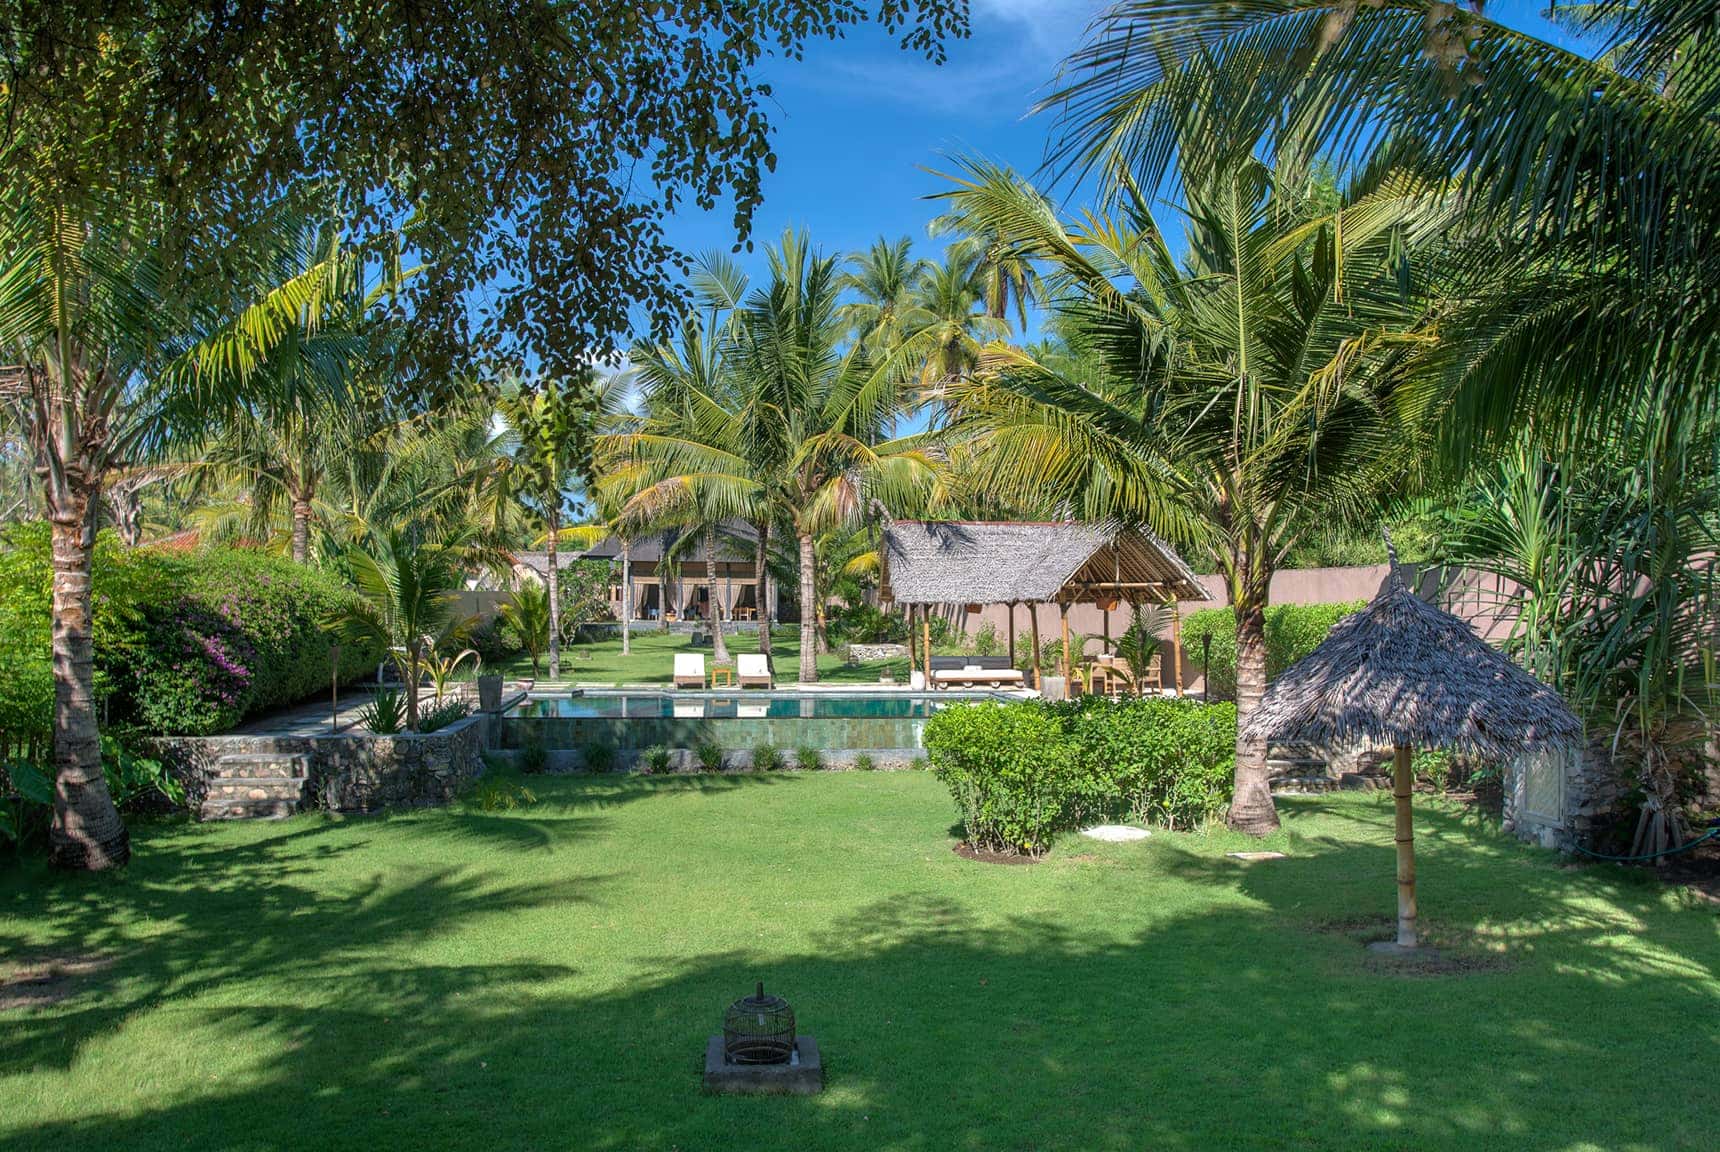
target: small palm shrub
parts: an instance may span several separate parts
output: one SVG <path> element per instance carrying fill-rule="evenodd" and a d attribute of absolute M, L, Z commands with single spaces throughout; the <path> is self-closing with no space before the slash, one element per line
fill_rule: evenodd
<path fill-rule="evenodd" d="M 795 755 L 797 768 L 804 771 L 817 771 L 823 767 L 823 759 L 821 750 L 815 747 L 803 745 L 797 749 Z"/>
<path fill-rule="evenodd" d="M 852 764 L 854 769 L 860 771 L 875 771 L 877 766 L 875 758 L 868 753 L 861 753 L 854 758 Z"/>
<path fill-rule="evenodd" d="M 643 769 L 648 774 L 665 774 L 671 770 L 673 761 L 671 751 L 665 745 L 654 745 L 645 751 L 642 760 Z"/>
<path fill-rule="evenodd" d="M 380 735 L 392 735 L 404 732 L 406 717 L 406 702 L 404 694 L 394 689 L 384 688 L 377 691 L 371 702 L 363 707 L 358 714 L 358 721 L 372 733 Z"/>
<path fill-rule="evenodd" d="M 421 733 L 429 733 L 448 726 L 471 715 L 471 706 L 466 700 L 450 699 L 421 711 L 417 730 Z"/>
<path fill-rule="evenodd" d="M 606 773 L 613 770 L 617 756 L 616 749 L 611 745 L 603 743 L 593 743 L 583 748 L 583 761 L 587 770 L 594 773 Z"/>
<path fill-rule="evenodd" d="M 541 736 L 534 736 L 527 739 L 519 753 L 518 764 L 521 771 L 528 774 L 541 774 L 548 770 L 548 750 Z"/>
<path fill-rule="evenodd" d="M 695 750 L 695 756 L 702 770 L 710 772 L 719 772 L 724 769 L 726 762 L 726 756 L 724 750 L 720 744 L 712 740 L 700 741 Z"/>
<path fill-rule="evenodd" d="M 756 745 L 752 752 L 752 768 L 756 771 L 772 771 L 780 769 L 784 766 L 784 756 L 778 748 L 767 742 Z"/>
<path fill-rule="evenodd" d="M 534 805 L 538 801 L 535 793 L 522 782 L 503 776 L 486 774 L 478 779 L 464 798 L 464 805 L 470 810 L 488 813 L 513 811 L 517 809 Z"/>

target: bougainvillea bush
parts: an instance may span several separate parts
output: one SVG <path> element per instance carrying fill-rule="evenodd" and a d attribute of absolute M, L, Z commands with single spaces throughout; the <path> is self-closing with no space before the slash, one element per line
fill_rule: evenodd
<path fill-rule="evenodd" d="M 94 640 L 97 691 L 108 723 L 150 734 L 199 735 L 223 731 L 247 717 L 327 691 L 331 678 L 331 644 L 321 624 L 350 594 L 333 576 L 250 550 L 212 547 L 190 555 L 125 548 L 105 533 L 98 539 L 93 576 Z M 0 549 L 0 643 L 9 655 L 0 665 L 0 726 L 16 748 L 32 741 L 44 746 L 52 715 L 49 598 L 49 539 L 45 526 L 29 525 L 9 530 Z M 346 683 L 374 671 L 381 654 L 372 647 L 345 645 L 340 652 L 340 677 Z"/>

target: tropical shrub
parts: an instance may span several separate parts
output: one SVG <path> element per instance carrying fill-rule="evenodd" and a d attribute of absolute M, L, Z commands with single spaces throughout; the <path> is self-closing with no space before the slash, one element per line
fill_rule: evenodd
<path fill-rule="evenodd" d="M 797 749 L 795 754 L 796 766 L 803 771 L 819 771 L 823 766 L 823 758 L 821 750 L 813 746 L 803 745 Z"/>
<path fill-rule="evenodd" d="M 1289 604 L 1270 606 L 1265 611 L 1268 680 L 1313 651 L 1338 621 L 1366 607 L 1364 600 L 1326 604 Z M 1236 650 L 1234 617 L 1230 608 L 1202 609 L 1186 617 L 1181 628 L 1184 651 L 1196 662 L 1203 658 L 1204 638 L 1211 636 L 1210 663 L 1206 670 L 1208 695 L 1217 699 L 1234 699 L 1236 687 Z"/>
<path fill-rule="evenodd" d="M 542 654 L 549 648 L 550 620 L 548 595 L 545 586 L 534 581 L 524 581 L 499 608 L 499 638 L 516 651 L 524 651 L 531 659 L 534 678 L 539 674 Z"/>
<path fill-rule="evenodd" d="M 1234 705 L 1158 699 L 1116 701 L 1088 699 L 1059 705 L 1035 701 L 951 706 L 927 722 L 925 740 L 934 772 L 952 790 L 970 844 L 977 848 L 1039 855 L 1049 848 L 1058 834 L 1106 817 L 1126 817 L 1174 828 L 1190 828 L 1221 816 L 1229 804 L 1236 725 Z"/>
<path fill-rule="evenodd" d="M 751 765 L 754 771 L 773 771 L 782 768 L 785 761 L 781 750 L 772 744 L 765 742 L 755 746 L 751 754 Z"/>
<path fill-rule="evenodd" d="M 511 811 L 537 804 L 537 798 L 534 792 L 521 781 L 501 775 L 486 773 L 474 783 L 463 798 L 463 803 L 468 810 L 490 813 Z"/>
<path fill-rule="evenodd" d="M 541 734 L 534 733 L 526 739 L 519 752 L 517 763 L 522 772 L 528 774 L 541 774 L 547 771 L 549 758 L 547 745 Z"/>
<path fill-rule="evenodd" d="M 863 644 L 906 642 L 908 635 L 908 623 L 902 615 L 887 612 L 862 601 L 828 609 L 826 617 L 826 634 L 832 644 L 858 643 Z"/>
<path fill-rule="evenodd" d="M 517 639 L 499 616 L 483 620 L 473 626 L 467 633 L 466 642 L 479 656 L 482 663 L 492 668 L 497 668 L 508 663 L 523 651 Z"/>
<path fill-rule="evenodd" d="M 853 759 L 852 766 L 855 771 L 875 771 L 877 766 L 875 758 L 870 753 L 860 753 Z"/>
<path fill-rule="evenodd" d="M 971 640 L 972 651 L 977 655 L 986 656 L 995 655 L 1000 649 L 996 626 L 990 622 L 986 622 L 976 631 Z"/>
<path fill-rule="evenodd" d="M 373 734 L 390 735 L 401 733 L 406 727 L 406 702 L 403 692 L 390 688 L 383 688 L 378 690 L 370 702 L 360 709 L 357 721 Z"/>
<path fill-rule="evenodd" d="M 421 711 L 416 731 L 423 733 L 429 733 L 448 726 L 471 715 L 471 706 L 469 702 L 461 699 L 448 699 L 435 704 Z"/>
<path fill-rule="evenodd" d="M 721 744 L 713 740 L 700 741 L 695 750 L 695 756 L 702 770 L 713 772 L 719 772 L 724 769 L 726 762 L 726 756 Z"/>
<path fill-rule="evenodd" d="M 607 773 L 613 770 L 617 759 L 617 749 L 612 745 L 600 742 L 586 745 L 582 750 L 582 758 L 586 770 L 593 773 Z"/>
<path fill-rule="evenodd" d="M 579 624 L 608 621 L 614 618 L 608 591 L 616 577 L 613 561 L 598 559 L 580 559 L 562 567 L 558 575 L 560 614 L 564 634 L 570 634 Z"/>
<path fill-rule="evenodd" d="M 669 748 L 663 745 L 654 745 L 645 751 L 642 762 L 646 774 L 665 774 L 671 770 L 673 762 L 673 756 Z"/>
<path fill-rule="evenodd" d="M 968 843 L 973 848 L 1038 856 L 1050 847 L 1056 835 L 1083 807 L 1091 786 L 1079 778 L 1076 752 L 1057 714 L 1037 704 L 986 704 L 953 706 L 935 714 L 926 724 L 924 738 L 936 776 L 949 788 L 959 810 Z"/>

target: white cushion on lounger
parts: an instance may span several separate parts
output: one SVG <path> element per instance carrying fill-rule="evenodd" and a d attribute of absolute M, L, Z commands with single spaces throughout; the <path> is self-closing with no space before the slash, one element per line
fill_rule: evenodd
<path fill-rule="evenodd" d="M 770 677 L 768 658 L 764 654 L 758 653 L 737 654 L 737 673 L 739 677 L 747 679 L 765 679 Z"/>
<path fill-rule="evenodd" d="M 696 653 L 677 653 L 674 658 L 674 675 L 676 679 L 687 678 L 697 678 L 702 681 L 705 676 L 705 664 L 703 655 Z"/>

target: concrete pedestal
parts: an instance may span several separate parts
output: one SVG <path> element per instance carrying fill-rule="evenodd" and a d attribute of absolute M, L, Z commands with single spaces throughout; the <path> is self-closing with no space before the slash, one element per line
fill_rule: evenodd
<path fill-rule="evenodd" d="M 722 1035 L 713 1035 L 708 1040 L 703 1079 L 704 1091 L 715 1094 L 810 1095 L 821 1092 L 824 1086 L 823 1070 L 818 1047 L 814 1038 L 806 1035 L 796 1036 L 794 1061 L 787 1064 L 761 1065 L 734 1064 L 726 1063 Z"/>

